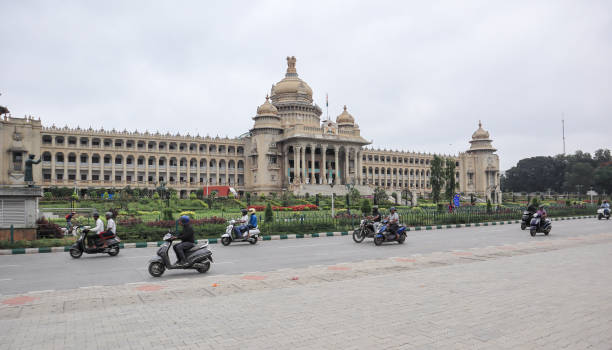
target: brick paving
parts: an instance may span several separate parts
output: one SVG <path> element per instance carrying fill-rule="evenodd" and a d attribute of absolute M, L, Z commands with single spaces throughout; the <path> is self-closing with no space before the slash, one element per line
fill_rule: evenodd
<path fill-rule="evenodd" d="M 0 349 L 270 349 L 431 349 L 612 349 L 612 234 L 597 234 L 556 240 L 534 239 L 516 244 L 403 256 L 349 263 L 234 275 L 221 275 L 195 279 L 186 278 L 130 284 L 0 296 Z"/>

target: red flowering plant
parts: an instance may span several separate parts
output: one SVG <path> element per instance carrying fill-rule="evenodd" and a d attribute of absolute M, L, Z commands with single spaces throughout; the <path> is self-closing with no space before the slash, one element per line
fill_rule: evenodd
<path fill-rule="evenodd" d="M 209 224 L 226 224 L 226 219 L 219 217 L 214 216 L 209 218 L 195 219 L 189 221 L 194 226 Z M 159 227 L 170 228 L 175 227 L 177 221 L 171 220 L 161 220 L 159 221 L 147 222 L 146 225 L 150 227 Z"/>

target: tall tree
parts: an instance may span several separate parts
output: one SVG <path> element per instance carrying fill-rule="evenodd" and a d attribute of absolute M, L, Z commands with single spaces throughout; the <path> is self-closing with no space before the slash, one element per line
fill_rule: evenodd
<path fill-rule="evenodd" d="M 607 166 L 603 166 L 596 169 L 594 173 L 594 182 L 598 191 L 603 193 L 604 192 L 608 194 L 612 194 L 612 164 Z"/>
<path fill-rule="evenodd" d="M 445 179 L 445 196 L 449 203 L 452 202 L 457 184 L 456 183 L 456 175 L 455 177 L 456 165 L 455 160 L 450 158 L 446 158 Z"/>
<path fill-rule="evenodd" d="M 585 193 L 593 183 L 593 179 L 594 169 L 590 162 L 578 162 L 570 164 L 565 176 L 565 190 L 569 192 L 574 192 Z"/>
<path fill-rule="evenodd" d="M 431 194 L 433 199 L 434 203 L 438 203 L 440 199 L 440 194 L 444 181 L 443 159 L 435 154 L 431 163 L 431 173 L 430 182 L 432 190 Z"/>
<path fill-rule="evenodd" d="M 384 204 L 388 199 L 388 197 L 384 189 L 380 187 L 376 187 L 374 190 L 374 203 L 377 205 Z"/>

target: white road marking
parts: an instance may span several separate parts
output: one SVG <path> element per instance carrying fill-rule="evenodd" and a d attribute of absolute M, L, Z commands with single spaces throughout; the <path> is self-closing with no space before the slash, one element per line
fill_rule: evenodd
<path fill-rule="evenodd" d="M 227 262 L 215 262 L 212 264 L 233 264 L 236 262 L 225 261 Z"/>
<path fill-rule="evenodd" d="M 305 245 L 298 245 L 280 246 L 276 248 L 283 249 L 292 248 L 309 247 L 326 246 L 335 245 L 339 245 L 337 244 L 309 244 Z M 341 243 L 344 244 L 344 243 L 345 242 Z"/>
<path fill-rule="evenodd" d="M 13 279 L 7 278 L 3 279 L 0 279 L 0 281 L 10 281 Z"/>
<path fill-rule="evenodd" d="M 42 290 L 36 291 L 32 291 L 26 292 L 29 294 L 46 293 L 51 292 L 55 292 L 55 290 L 51 289 L 47 290 Z"/>
<path fill-rule="evenodd" d="M 132 256 L 124 257 L 124 259 L 128 259 L 143 258 L 151 257 L 151 255 L 148 255 L 144 256 Z"/>
<path fill-rule="evenodd" d="M 11 267 L 18 267 L 22 265 L 0 265 L 0 268 Z"/>

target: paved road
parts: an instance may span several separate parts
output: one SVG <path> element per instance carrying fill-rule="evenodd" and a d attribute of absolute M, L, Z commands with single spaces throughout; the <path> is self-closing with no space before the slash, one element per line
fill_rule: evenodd
<path fill-rule="evenodd" d="M 370 239 L 356 245 L 349 236 L 260 242 L 254 246 L 242 243 L 229 246 L 211 245 L 216 263 L 206 275 L 231 274 L 259 271 L 270 271 L 282 268 L 296 268 L 317 265 L 330 265 L 342 262 L 360 261 L 368 259 L 410 255 L 514 243 L 532 240 L 555 240 L 573 236 L 612 232 L 612 222 L 592 219 L 553 222 L 553 230 L 550 236 L 530 237 L 528 231 L 521 231 L 518 224 L 496 226 L 461 228 L 425 231 L 411 231 L 405 244 L 390 243 L 377 248 Z M 134 282 L 168 280 L 180 278 L 205 278 L 191 270 L 168 271 L 159 279 L 154 279 L 147 273 L 147 260 L 155 255 L 156 248 L 132 248 L 122 250 L 116 258 L 105 255 L 85 255 L 76 261 L 66 253 L 52 253 L 29 255 L 0 256 L 0 295 L 22 293 L 32 291 L 69 289 L 82 287 L 120 284 Z"/>
<path fill-rule="evenodd" d="M 522 242 L 447 252 L 411 255 L 406 251 L 398 257 L 302 268 L 290 268 L 253 274 L 212 275 L 196 278 L 169 279 L 152 282 L 30 293 L 13 296 L 0 296 L 0 349 L 148 349 L 510 349 L 595 349 L 608 350 L 612 348 L 612 232 L 546 240 L 523 237 Z"/>

